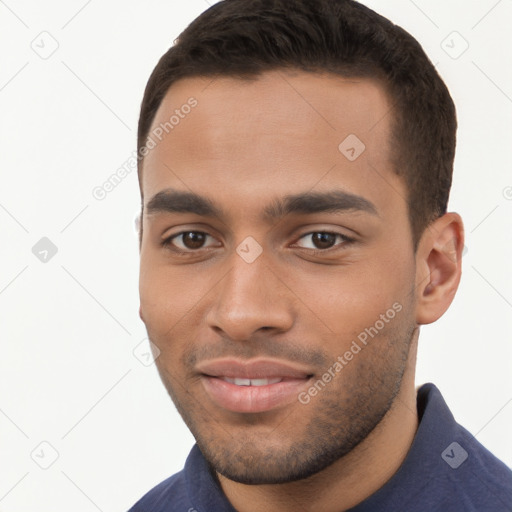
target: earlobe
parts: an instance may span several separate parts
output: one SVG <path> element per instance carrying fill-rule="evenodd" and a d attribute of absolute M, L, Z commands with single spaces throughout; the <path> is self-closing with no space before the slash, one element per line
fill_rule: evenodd
<path fill-rule="evenodd" d="M 420 241 L 417 252 L 416 295 L 417 300 L 416 313 L 416 320 L 418 324 L 429 324 L 441 317 L 451 304 L 459 284 L 461 275 L 461 262 L 464 243 L 464 234 L 462 218 L 457 213 L 447 213 L 435 221 L 427 227 Z"/>

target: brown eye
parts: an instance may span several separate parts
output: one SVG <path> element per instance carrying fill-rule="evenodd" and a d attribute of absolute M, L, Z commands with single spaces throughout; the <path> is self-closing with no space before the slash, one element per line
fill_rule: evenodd
<path fill-rule="evenodd" d="M 197 249 L 201 247 L 204 243 L 206 239 L 206 235 L 204 233 L 191 231 L 181 234 L 183 244 L 186 248 L 193 249 Z"/>
<path fill-rule="evenodd" d="M 320 231 L 318 232 L 311 232 L 304 235 L 299 239 L 302 243 L 297 243 L 300 247 L 315 250 L 328 250 L 337 246 L 342 247 L 351 243 L 354 240 L 340 233 Z"/>
<path fill-rule="evenodd" d="M 316 248 L 321 249 L 326 249 L 332 247 L 336 241 L 336 234 L 323 232 L 312 233 L 312 241 Z"/>
<path fill-rule="evenodd" d="M 175 250 L 186 252 L 189 251 L 193 251 L 207 247 L 214 240 L 212 236 L 200 231 L 184 231 L 168 238 L 162 242 L 163 246 L 176 249 Z"/>

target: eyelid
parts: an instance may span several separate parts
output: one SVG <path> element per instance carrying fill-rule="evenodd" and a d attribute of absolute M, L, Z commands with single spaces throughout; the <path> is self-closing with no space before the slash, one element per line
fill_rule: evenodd
<path fill-rule="evenodd" d="M 215 237 L 206 231 L 202 231 L 198 229 L 185 229 L 167 236 L 161 241 L 161 245 L 164 247 L 174 251 L 177 253 L 193 253 L 198 252 L 209 248 L 209 246 L 203 246 L 197 249 L 192 249 L 177 247 L 173 244 L 173 240 L 187 233 L 197 233 L 204 234 L 205 236 L 215 240 Z"/>
<path fill-rule="evenodd" d="M 356 241 L 356 239 L 345 234 L 337 231 L 325 229 L 317 229 L 304 233 L 298 237 L 292 246 L 296 246 L 309 252 L 320 253 L 325 253 L 342 249 Z M 307 236 L 313 235 L 317 233 L 329 234 L 341 237 L 342 241 L 329 248 L 323 249 L 310 248 L 298 246 L 296 245 L 299 240 Z"/>
<path fill-rule="evenodd" d="M 159 243 L 163 243 L 173 238 L 186 233 L 193 232 L 208 235 L 218 240 L 221 240 L 222 234 L 215 227 L 208 223 L 196 222 L 184 223 L 183 222 L 170 225 L 166 224 L 165 229 L 160 230 Z"/>

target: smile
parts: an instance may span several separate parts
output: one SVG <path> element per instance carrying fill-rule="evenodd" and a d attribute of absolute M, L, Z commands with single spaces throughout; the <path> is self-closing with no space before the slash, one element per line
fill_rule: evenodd
<path fill-rule="evenodd" d="M 200 375 L 202 384 L 206 394 L 215 407 L 228 411 L 240 413 L 252 413 L 265 412 L 284 407 L 298 401 L 298 394 L 307 387 L 313 372 L 308 368 L 277 360 L 260 360 L 242 361 L 235 359 L 222 359 L 205 362 L 198 364 L 196 369 Z"/>

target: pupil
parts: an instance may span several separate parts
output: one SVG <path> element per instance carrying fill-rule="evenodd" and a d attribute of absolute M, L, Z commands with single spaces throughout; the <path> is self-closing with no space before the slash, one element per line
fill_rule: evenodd
<path fill-rule="evenodd" d="M 331 233 L 313 233 L 313 242 L 319 249 L 323 249 L 332 247 L 336 239 L 336 235 Z"/>
<path fill-rule="evenodd" d="M 183 237 L 183 242 L 186 247 L 191 249 L 195 249 L 199 248 L 204 244 L 205 238 L 205 234 L 198 232 L 189 232 L 182 235 Z"/>

